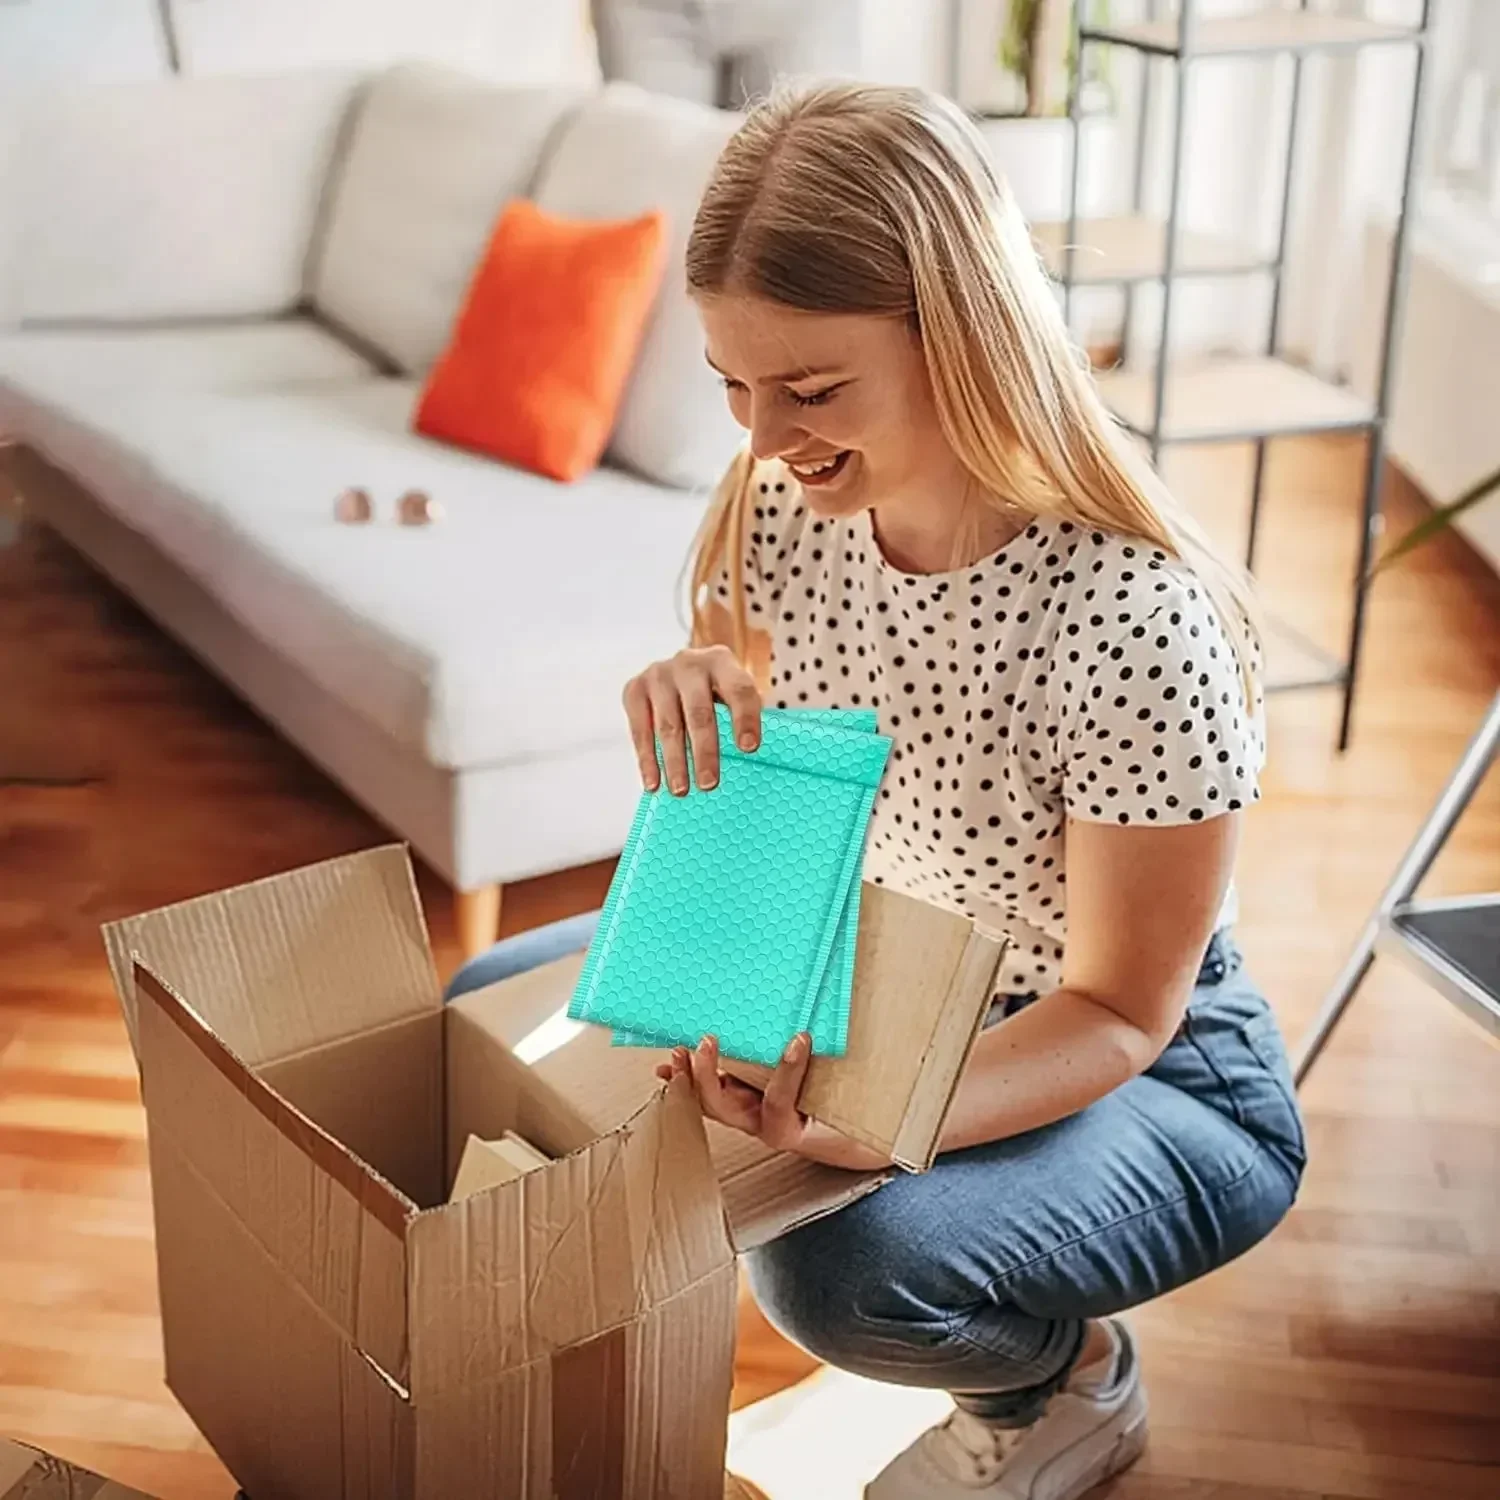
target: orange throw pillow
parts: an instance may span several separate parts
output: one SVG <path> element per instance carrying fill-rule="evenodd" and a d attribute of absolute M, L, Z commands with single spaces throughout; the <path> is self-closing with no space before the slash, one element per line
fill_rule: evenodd
<path fill-rule="evenodd" d="M 558 218 L 521 199 L 503 210 L 460 313 L 451 341 L 429 376 L 415 418 L 417 431 L 562 481 L 575 480 L 596 466 L 605 449 L 664 269 L 666 220 L 658 211 L 626 222 L 593 222 Z"/>

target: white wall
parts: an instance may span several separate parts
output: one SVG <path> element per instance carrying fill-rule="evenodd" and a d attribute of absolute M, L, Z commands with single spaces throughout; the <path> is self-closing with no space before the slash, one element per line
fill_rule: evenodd
<path fill-rule="evenodd" d="M 167 57 L 155 0 L 0 0 L 0 87 L 29 81 L 39 75 L 118 80 L 164 76 L 167 71 Z"/>
<path fill-rule="evenodd" d="M 1324 373 L 1341 376 L 1349 374 L 1360 321 L 1365 315 L 1361 277 L 1366 229 L 1372 221 L 1393 221 L 1398 205 L 1407 140 L 1413 72 L 1411 48 L 1369 48 L 1358 54 L 1320 59 L 1307 65 L 1309 89 L 1301 136 L 1305 153 L 1300 164 L 1291 253 L 1297 272 L 1288 282 L 1285 325 L 1288 347 Z M 1371 0 L 1367 11 L 1373 18 L 1399 24 L 1413 24 L 1420 14 L 1420 0 Z M 1430 102 L 1436 81 L 1430 69 L 1425 91 Z"/>
<path fill-rule="evenodd" d="M 1427 496 L 1450 501 L 1500 464 L 1500 425 L 1496 419 L 1496 394 L 1500 389 L 1500 229 L 1492 230 L 1487 244 L 1477 236 L 1467 241 L 1427 226 L 1417 231 L 1412 253 L 1405 328 L 1393 372 L 1388 438 L 1391 453 Z M 1384 314 L 1384 287 L 1392 247 L 1389 227 L 1376 221 L 1365 229 L 1365 272 L 1353 346 L 1353 385 L 1369 397 L 1375 394 L 1379 353 L 1377 331 Z M 1457 524 L 1475 546 L 1500 572 L 1500 499 L 1492 499 L 1470 510 Z"/>
<path fill-rule="evenodd" d="M 587 22 L 587 0 L 165 0 L 183 71 L 194 74 L 265 71 L 288 67 L 380 66 L 402 58 L 426 58 L 510 82 L 540 82 L 597 77 L 597 63 Z M 166 75 L 168 52 L 158 0 L 0 0 L 0 81 L 36 82 L 50 78 L 144 78 Z"/>
<path fill-rule="evenodd" d="M 402 58 L 425 58 L 511 82 L 542 82 L 588 75 L 593 67 L 584 0 L 169 0 L 184 72 L 205 73 L 258 71 L 293 66 L 348 65 L 377 67 Z"/>
<path fill-rule="evenodd" d="M 862 75 L 869 81 L 947 89 L 951 70 L 949 32 L 950 0 L 863 0 L 861 15 Z"/>

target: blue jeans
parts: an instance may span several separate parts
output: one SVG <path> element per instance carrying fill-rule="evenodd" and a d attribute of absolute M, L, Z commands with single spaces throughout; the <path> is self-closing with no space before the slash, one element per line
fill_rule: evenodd
<path fill-rule="evenodd" d="M 746 1256 L 753 1289 L 767 1316 L 785 1335 L 832 1365 L 892 1384 L 946 1388 L 961 1405 L 1000 1425 L 1027 1426 L 1065 1381 L 1084 1343 L 1085 1322 L 1149 1301 L 1230 1261 L 1260 1241 L 1280 1222 L 1294 1200 L 1305 1162 L 1305 1141 L 1286 1054 L 1272 1013 L 1226 937 L 1211 943 L 1182 1030 L 1150 1069 L 1077 1114 L 1030 1133 L 943 1155 L 926 1174 L 899 1174 L 881 1189 Z M 588 945 L 593 916 L 511 939 L 467 966 L 454 980 L 454 994 Z M 1024 997 L 996 1004 L 993 1021 L 1031 1001 Z"/>

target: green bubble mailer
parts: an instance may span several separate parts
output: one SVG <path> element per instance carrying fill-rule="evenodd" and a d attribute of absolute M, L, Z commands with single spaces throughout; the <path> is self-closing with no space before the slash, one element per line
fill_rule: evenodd
<path fill-rule="evenodd" d="M 798 1030 L 811 1031 L 814 1052 L 839 1056 L 845 1048 L 864 843 L 874 799 L 890 752 L 890 739 L 875 732 L 872 711 L 765 710 L 760 750 L 745 754 L 734 745 L 728 710 L 718 707 L 722 779 L 712 792 L 643 793 L 570 1005 L 570 1017 L 611 1027 L 622 1045 L 695 1045 L 705 1034 L 715 1034 L 724 1055 L 773 1066 Z"/>

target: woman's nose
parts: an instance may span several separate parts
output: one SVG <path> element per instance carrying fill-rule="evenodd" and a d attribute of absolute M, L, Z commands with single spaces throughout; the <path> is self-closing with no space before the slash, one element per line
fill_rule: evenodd
<path fill-rule="evenodd" d="M 754 458 L 762 460 L 773 459 L 793 450 L 797 437 L 797 428 L 778 407 L 777 403 L 771 400 L 754 402 L 749 425 L 749 443 Z"/>

